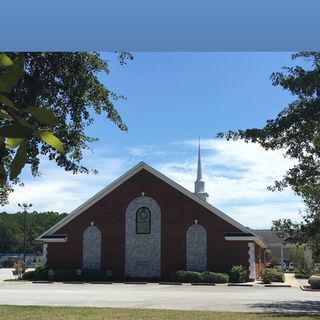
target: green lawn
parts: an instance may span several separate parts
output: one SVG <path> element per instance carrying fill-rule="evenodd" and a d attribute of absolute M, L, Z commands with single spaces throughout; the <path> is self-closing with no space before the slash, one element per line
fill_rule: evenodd
<path fill-rule="evenodd" d="M 320 317 L 304 316 L 293 316 L 273 314 L 267 315 L 263 314 L 243 313 L 208 312 L 202 311 L 186 311 L 164 310 L 129 309 L 107 308 L 93 308 L 71 307 L 49 307 L 27 306 L 9 306 L 5 305 L 0 307 L 0 320 L 7 320 L 73 320 L 112 320 L 179 320 L 237 320 L 258 320 L 299 320 L 320 319 Z"/>

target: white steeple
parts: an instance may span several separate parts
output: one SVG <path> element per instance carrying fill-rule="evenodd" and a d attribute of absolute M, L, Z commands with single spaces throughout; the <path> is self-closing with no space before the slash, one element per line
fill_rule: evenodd
<path fill-rule="evenodd" d="M 200 143 L 200 139 L 199 137 L 198 156 L 198 160 L 197 175 L 197 179 L 195 182 L 195 195 L 196 195 L 200 198 L 205 201 L 207 201 L 208 195 L 205 191 L 205 183 L 202 179 L 202 171 L 201 160 Z"/>

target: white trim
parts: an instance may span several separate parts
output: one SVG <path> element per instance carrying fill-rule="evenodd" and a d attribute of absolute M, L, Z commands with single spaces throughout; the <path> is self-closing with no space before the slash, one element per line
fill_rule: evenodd
<path fill-rule="evenodd" d="M 256 237 L 254 236 L 225 236 L 225 240 L 230 241 L 255 241 L 256 239 Z"/>
<path fill-rule="evenodd" d="M 268 244 L 268 247 L 273 248 L 281 248 L 279 247 L 283 246 L 283 248 L 295 248 L 296 246 L 296 244 L 292 244 L 290 243 L 286 244 L 282 244 L 278 243 L 280 244 Z"/>
<path fill-rule="evenodd" d="M 267 248 L 267 246 L 259 237 L 255 236 L 225 236 L 225 240 L 230 241 L 253 241 L 263 248 Z"/>
<path fill-rule="evenodd" d="M 37 240 L 46 241 L 48 239 L 42 239 L 43 236 L 51 235 L 71 221 L 83 212 L 103 198 L 117 188 L 126 181 L 143 169 L 152 174 L 158 178 L 190 198 L 197 203 L 201 205 L 222 219 L 226 221 L 240 230 L 246 233 L 250 232 L 250 233 L 254 234 L 253 232 L 242 225 L 230 217 L 225 214 L 221 211 L 208 203 L 204 201 L 191 192 L 167 177 L 142 161 L 135 166 L 99 192 L 91 198 L 69 214 L 52 227 L 38 237 Z"/>
<path fill-rule="evenodd" d="M 62 243 L 61 242 L 63 243 L 67 241 L 67 238 L 50 238 L 38 239 L 37 237 L 37 240 L 40 240 L 46 243 L 48 242 L 49 243 L 58 242 Z"/>

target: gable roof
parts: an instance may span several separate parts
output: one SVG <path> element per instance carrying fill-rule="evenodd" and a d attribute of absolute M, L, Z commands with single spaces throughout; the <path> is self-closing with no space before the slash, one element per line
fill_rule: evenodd
<path fill-rule="evenodd" d="M 139 163 L 117 179 L 99 192 L 77 208 L 53 226 L 38 237 L 37 240 L 46 241 L 49 237 L 51 235 L 71 221 L 107 195 L 117 188 L 126 181 L 136 174 L 142 170 L 145 170 L 179 191 L 219 217 L 235 227 L 245 233 L 250 233 L 254 236 L 258 238 L 253 232 L 236 221 L 215 207 L 201 199 L 193 193 L 183 187 L 169 178 L 145 163 L 146 162 L 139 162 Z"/>

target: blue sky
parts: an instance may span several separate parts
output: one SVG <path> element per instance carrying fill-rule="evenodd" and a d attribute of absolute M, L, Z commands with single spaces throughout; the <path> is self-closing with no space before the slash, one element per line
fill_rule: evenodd
<path fill-rule="evenodd" d="M 199 135 L 202 141 L 203 171 L 207 189 L 210 195 L 209 202 L 247 226 L 255 228 L 265 228 L 271 226 L 271 220 L 282 217 L 289 217 L 295 220 L 299 220 L 298 210 L 302 208 L 302 203 L 289 191 L 273 193 L 265 189 L 276 179 L 280 179 L 285 170 L 293 163 L 288 159 L 283 159 L 281 150 L 274 152 L 266 152 L 258 146 L 245 144 L 241 142 L 229 142 L 216 140 L 216 132 L 264 126 L 265 120 L 273 118 L 294 98 L 281 88 L 272 86 L 270 75 L 284 66 L 292 65 L 291 53 L 150 53 L 135 52 L 133 61 L 129 61 L 127 65 L 121 67 L 114 54 L 101 54 L 105 59 L 109 60 L 110 74 L 100 76 L 102 82 L 111 90 L 128 98 L 114 103 L 129 129 L 127 133 L 121 131 L 103 116 L 96 117 L 96 121 L 92 127 L 87 130 L 89 134 L 100 138 L 99 142 L 93 144 L 94 154 L 86 153 L 85 164 L 100 171 L 98 175 L 73 175 L 45 160 L 41 165 L 42 176 L 38 178 L 31 178 L 26 167 L 23 173 L 26 187 L 18 189 L 10 198 L 10 204 L 2 209 L 12 212 L 18 210 L 17 203 L 23 201 L 33 202 L 35 210 L 55 210 L 69 212 L 138 162 L 143 160 L 185 187 L 192 191 L 196 171 L 196 157 L 197 139 Z"/>
<path fill-rule="evenodd" d="M 269 78 L 273 71 L 280 71 L 281 67 L 291 63 L 291 54 L 287 53 L 134 53 L 135 58 L 125 66 L 120 66 L 115 59 L 110 60 L 110 75 L 102 78 L 110 89 L 127 97 L 127 101 L 117 102 L 118 108 L 129 128 L 129 132 L 126 136 L 115 130 L 107 130 L 105 137 L 114 138 L 119 138 L 118 144 L 125 145 L 136 143 L 137 139 L 143 143 L 160 143 L 173 140 L 190 139 L 198 135 L 205 137 L 214 137 L 217 132 L 232 129 L 260 126 L 264 124 L 266 119 L 274 117 L 291 98 L 287 92 L 278 87 L 273 87 Z"/>

